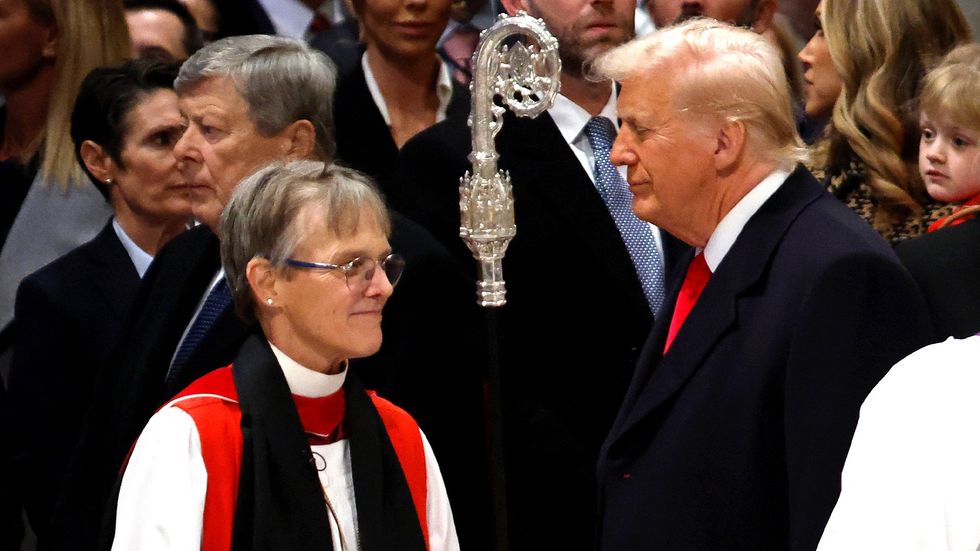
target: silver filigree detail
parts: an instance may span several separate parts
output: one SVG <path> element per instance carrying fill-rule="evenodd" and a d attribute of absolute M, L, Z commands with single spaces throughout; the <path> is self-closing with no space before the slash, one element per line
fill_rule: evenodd
<path fill-rule="evenodd" d="M 469 157 L 473 169 L 460 178 L 460 234 L 480 265 L 480 279 L 477 284 L 478 304 L 487 307 L 497 307 L 506 304 L 505 285 L 502 273 L 502 261 L 509 243 L 516 233 L 512 187 L 509 174 L 498 170 L 494 138 L 501 128 L 506 108 L 523 117 L 534 117 L 549 108 L 558 92 L 560 84 L 560 63 L 557 40 L 548 32 L 543 21 L 519 12 L 513 18 L 502 14 L 495 24 L 481 33 L 481 40 L 474 54 L 474 75 L 471 84 L 472 102 L 469 123 L 472 130 L 472 151 Z"/>

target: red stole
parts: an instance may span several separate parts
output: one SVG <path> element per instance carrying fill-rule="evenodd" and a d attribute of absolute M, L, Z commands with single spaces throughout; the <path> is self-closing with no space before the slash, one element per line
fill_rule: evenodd
<path fill-rule="evenodd" d="M 230 365 L 212 372 L 197 380 L 175 397 L 173 406 L 184 410 L 194 421 L 200 437 L 202 456 L 208 474 L 202 534 L 202 551 L 226 551 L 230 549 L 242 454 L 241 414 Z M 426 508 L 427 483 L 424 450 L 418 425 L 407 413 L 372 392 L 368 392 L 381 417 L 407 480 L 425 540 L 428 547 Z M 345 406 L 344 394 L 342 390 L 322 399 L 292 395 L 305 431 L 319 435 L 337 435 L 342 429 Z"/>

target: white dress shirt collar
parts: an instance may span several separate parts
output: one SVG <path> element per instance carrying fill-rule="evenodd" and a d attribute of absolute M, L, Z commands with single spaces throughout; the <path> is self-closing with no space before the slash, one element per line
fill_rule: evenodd
<path fill-rule="evenodd" d="M 559 93 L 555 98 L 553 105 L 548 111 L 549 114 L 567 143 L 572 145 L 582 137 L 587 123 L 592 117 L 586 110 L 563 95 Z M 606 104 L 598 114 L 611 120 L 614 126 L 618 131 L 618 120 L 616 110 L 616 95 L 613 89 Z"/>
<path fill-rule="evenodd" d="M 308 34 L 309 28 L 314 18 L 314 14 L 318 12 L 333 24 L 344 22 L 346 15 L 342 2 L 335 0 L 327 0 L 315 11 L 299 0 L 257 0 L 268 16 L 277 34 L 281 36 L 304 40 L 310 38 Z"/>
<path fill-rule="evenodd" d="M 783 184 L 790 174 L 790 169 L 778 168 L 767 176 L 741 199 L 721 220 L 709 238 L 704 250 L 704 258 L 710 270 L 714 273 L 747 223 L 762 206 Z"/>
<path fill-rule="evenodd" d="M 153 260 L 153 256 L 149 254 L 137 245 L 128 235 L 118 223 L 114 217 L 112 221 L 112 226 L 117 236 L 130 258 L 140 278 L 142 278 Z"/>
<path fill-rule="evenodd" d="M 270 346 L 282 370 L 291 393 L 301 396 L 315 398 L 329 396 L 340 390 L 346 380 L 347 368 L 336 374 L 326 374 L 304 367 L 283 352 L 270 342 Z"/>
<path fill-rule="evenodd" d="M 439 58 L 439 71 L 437 76 L 436 89 L 438 104 L 436 118 L 436 123 L 446 119 L 446 111 L 452 96 L 452 82 L 449 71 L 445 64 Z M 384 98 L 368 62 L 367 51 L 362 55 L 361 64 L 368 89 L 374 102 L 387 126 L 391 126 L 390 115 Z"/>
<path fill-rule="evenodd" d="M 266 12 L 278 35 L 303 40 L 308 29 L 314 18 L 315 12 L 299 0 L 258 0 L 262 7 Z"/>

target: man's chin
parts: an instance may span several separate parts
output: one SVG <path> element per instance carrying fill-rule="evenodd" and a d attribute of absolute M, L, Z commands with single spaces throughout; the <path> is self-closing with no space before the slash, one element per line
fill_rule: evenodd
<path fill-rule="evenodd" d="M 195 221 L 207 226 L 216 234 L 218 233 L 218 227 L 220 220 L 221 209 L 219 207 L 217 210 L 210 205 L 192 205 L 192 215 Z"/>

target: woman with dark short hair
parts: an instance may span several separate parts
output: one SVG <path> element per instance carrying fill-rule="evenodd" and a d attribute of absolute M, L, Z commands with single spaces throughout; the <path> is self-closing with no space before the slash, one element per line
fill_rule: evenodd
<path fill-rule="evenodd" d="M 172 85 L 176 71 L 171 67 L 135 61 L 117 67 L 94 69 L 82 83 L 71 119 L 71 135 L 77 156 L 92 182 L 110 203 L 115 214 L 94 239 L 25 278 L 18 289 L 15 308 L 16 324 L 14 348 L 8 387 L 14 424 L 26 449 L 20 472 L 27 511 L 35 531 L 42 540 L 74 445 L 98 375 L 121 338 L 129 308 L 135 297 L 141 279 L 159 248 L 172 237 L 185 230 L 190 219 L 190 205 L 186 185 L 171 150 L 183 127 Z"/>

